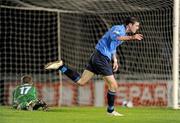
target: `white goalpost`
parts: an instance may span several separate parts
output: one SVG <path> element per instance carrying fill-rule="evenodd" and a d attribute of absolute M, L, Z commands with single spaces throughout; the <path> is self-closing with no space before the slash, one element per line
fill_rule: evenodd
<path fill-rule="evenodd" d="M 180 19 L 179 21 L 179 0 L 174 0 L 174 6 L 173 11 L 174 9 L 173 14 L 174 14 L 173 17 L 173 107 L 174 109 L 178 109 L 179 107 L 178 102 L 179 82 L 179 27 L 180 29 L 179 23 Z"/>

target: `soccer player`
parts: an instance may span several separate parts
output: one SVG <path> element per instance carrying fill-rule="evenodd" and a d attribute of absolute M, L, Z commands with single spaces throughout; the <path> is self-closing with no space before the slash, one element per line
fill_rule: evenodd
<path fill-rule="evenodd" d="M 113 74 L 114 71 L 115 73 L 118 69 L 118 64 L 116 56 L 116 48 L 123 43 L 123 42 L 132 40 L 133 41 L 139 41 L 143 39 L 143 35 L 141 34 L 136 34 L 136 33 L 140 26 L 140 21 L 135 17 L 127 17 L 123 25 L 116 25 L 111 27 L 102 37 L 98 42 L 95 48 L 94 52 L 91 56 L 88 64 L 81 77 L 76 71 L 75 71 L 71 69 L 64 64 L 62 60 L 58 61 L 51 62 L 46 65 L 45 64 L 45 69 L 49 70 L 50 69 L 57 69 L 59 70 L 66 75 L 76 83 L 79 85 L 83 85 L 87 83 L 95 74 L 99 74 L 103 76 L 103 78 L 108 85 L 108 89 L 107 98 L 108 101 L 107 114 L 113 116 L 123 116 L 123 114 L 121 114 L 115 111 L 114 107 L 114 103 L 116 92 L 118 87 L 117 83 Z M 133 33 L 133 35 L 128 35 L 128 33 Z M 110 64 L 111 61 L 113 61 L 113 65 Z"/>
<path fill-rule="evenodd" d="M 43 101 L 37 98 L 37 93 L 36 89 L 33 85 L 32 77 L 28 75 L 26 75 L 21 78 L 21 85 L 16 87 L 14 91 L 13 92 L 13 97 L 12 104 L 13 108 L 21 110 L 30 110 L 30 111 L 39 109 L 41 106 L 43 110 L 47 110 L 48 107 L 46 103 Z"/>

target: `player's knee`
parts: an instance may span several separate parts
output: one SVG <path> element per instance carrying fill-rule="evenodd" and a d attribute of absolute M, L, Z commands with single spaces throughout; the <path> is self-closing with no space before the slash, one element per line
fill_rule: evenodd
<path fill-rule="evenodd" d="M 76 83 L 80 86 L 84 86 L 86 84 L 84 83 Z"/>
<path fill-rule="evenodd" d="M 114 92 L 116 92 L 118 88 L 118 86 L 116 82 L 112 82 L 114 83 L 110 83 L 109 89 Z"/>
<path fill-rule="evenodd" d="M 84 86 L 86 83 L 86 81 L 84 81 L 81 79 L 77 81 L 77 84 L 80 86 Z"/>

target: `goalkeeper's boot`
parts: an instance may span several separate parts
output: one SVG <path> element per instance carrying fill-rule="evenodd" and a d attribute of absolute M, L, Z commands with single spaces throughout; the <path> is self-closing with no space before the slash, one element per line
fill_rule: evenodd
<path fill-rule="evenodd" d="M 47 104 L 46 104 L 41 108 L 45 111 L 48 111 L 49 109 Z"/>
<path fill-rule="evenodd" d="M 39 100 L 39 104 L 41 104 L 42 108 L 44 111 L 48 111 L 48 109 L 49 109 L 47 104 L 42 100 Z"/>
<path fill-rule="evenodd" d="M 42 107 L 43 110 L 46 111 L 48 110 L 48 105 L 42 100 L 38 99 L 35 103 L 35 107 L 34 105 L 33 110 L 37 110 Z"/>
<path fill-rule="evenodd" d="M 60 68 L 63 64 L 63 61 L 61 59 L 60 61 L 56 61 L 47 63 L 44 68 L 47 70 L 56 70 Z"/>
<path fill-rule="evenodd" d="M 110 113 L 108 112 L 107 114 L 110 116 L 124 116 L 124 115 L 119 113 L 115 111 L 114 111 Z"/>

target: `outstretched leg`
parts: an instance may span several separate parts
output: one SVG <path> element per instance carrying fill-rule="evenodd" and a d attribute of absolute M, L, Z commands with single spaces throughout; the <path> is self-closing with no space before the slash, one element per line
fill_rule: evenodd
<path fill-rule="evenodd" d="M 80 74 L 74 70 L 72 69 L 71 69 L 65 65 L 64 65 L 62 60 L 58 61 L 50 62 L 49 63 L 45 65 L 45 69 L 48 70 L 59 70 L 67 76 L 72 80 L 75 82 L 77 82 L 80 78 Z"/>
<path fill-rule="evenodd" d="M 78 85 L 82 86 L 86 84 L 94 75 L 94 73 L 88 70 L 84 70 L 84 71 L 81 77 L 77 82 Z"/>
<path fill-rule="evenodd" d="M 94 75 L 94 73 L 88 70 L 84 70 L 83 74 L 82 75 L 81 77 L 80 74 L 74 70 L 70 68 L 63 64 L 62 60 L 59 61 L 51 62 L 46 65 L 45 64 L 45 69 L 48 70 L 52 70 L 50 69 L 55 70 L 59 70 L 63 73 L 73 81 L 79 85 L 81 85 L 81 86 L 87 83 Z"/>

